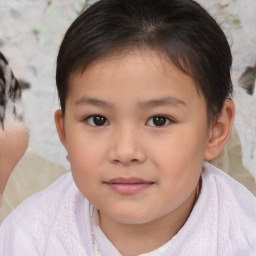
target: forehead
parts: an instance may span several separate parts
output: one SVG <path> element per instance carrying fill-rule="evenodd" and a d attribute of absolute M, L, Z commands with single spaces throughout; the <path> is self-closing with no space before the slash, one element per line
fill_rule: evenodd
<path fill-rule="evenodd" d="M 114 96 L 121 97 L 120 93 L 124 96 L 128 94 L 135 99 L 157 96 L 162 97 L 166 94 L 168 96 L 184 98 L 186 100 L 196 100 L 203 101 L 202 97 L 198 93 L 193 78 L 183 72 L 179 69 L 165 56 L 154 51 L 146 50 L 142 51 L 133 51 L 128 53 L 123 52 L 118 54 L 112 55 L 94 62 L 81 73 L 71 74 L 69 81 L 69 92 L 66 98 L 73 97 L 79 97 L 83 94 L 92 96 L 103 97 L 111 96 L 113 100 Z"/>

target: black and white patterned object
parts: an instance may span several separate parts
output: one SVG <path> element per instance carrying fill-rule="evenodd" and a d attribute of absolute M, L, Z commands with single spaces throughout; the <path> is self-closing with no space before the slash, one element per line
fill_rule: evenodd
<path fill-rule="evenodd" d="M 18 112 L 22 109 L 18 109 L 17 104 L 20 104 L 19 103 L 21 99 L 21 89 L 17 80 L 14 76 L 12 71 L 6 59 L 2 53 L 0 51 L 0 126 L 3 130 L 4 126 L 4 122 L 6 118 L 17 119 L 15 118 L 22 119 L 22 114 Z"/>

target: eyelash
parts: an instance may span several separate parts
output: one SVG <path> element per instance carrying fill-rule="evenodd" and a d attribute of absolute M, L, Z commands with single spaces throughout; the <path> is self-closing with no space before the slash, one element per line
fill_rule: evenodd
<path fill-rule="evenodd" d="M 104 116 L 96 114 L 92 115 L 91 115 L 85 118 L 84 120 L 90 125 L 96 127 L 106 126 L 105 122 L 107 121 L 108 123 L 107 125 L 109 125 L 109 122 Z M 95 121 L 97 120 L 93 120 L 94 124 L 90 123 L 90 119 L 92 118 L 92 119 L 96 118 L 100 118 L 98 119 L 99 123 L 100 121 L 106 121 L 101 125 L 96 125 L 94 121 Z M 100 119 L 101 117 L 101 120 Z"/>
<path fill-rule="evenodd" d="M 109 125 L 109 121 L 104 116 L 96 114 L 92 115 L 91 115 L 85 118 L 84 121 L 85 121 L 90 125 L 96 127 L 106 126 Z M 147 126 L 150 122 L 151 119 L 153 123 L 155 121 L 160 121 L 159 125 L 158 126 L 155 122 L 154 125 L 150 125 L 148 126 L 155 127 L 159 127 L 159 128 L 167 126 L 175 122 L 170 118 L 163 115 L 155 115 L 153 116 L 147 120 L 146 124 Z M 97 126 L 96 122 L 99 122 Z M 95 119 L 98 118 L 98 120 Z M 152 119 L 156 118 L 155 119 L 155 120 Z M 167 121 L 167 125 L 166 123 Z M 93 120 L 90 120 L 91 119 Z M 156 120 L 157 119 L 159 120 Z"/>
<path fill-rule="evenodd" d="M 153 116 L 149 119 L 148 120 L 146 123 L 147 125 L 150 121 L 151 119 L 153 123 L 154 121 L 153 122 L 154 117 L 155 119 L 158 118 L 156 119 L 161 119 L 163 120 L 157 120 L 159 121 L 160 121 L 160 125 L 158 125 L 155 123 L 154 125 L 150 125 L 150 126 L 155 127 L 159 127 L 159 128 L 168 126 L 169 125 L 175 122 L 170 118 L 166 116 L 162 115 L 157 115 Z M 163 125 L 161 125 L 161 122 L 164 121 Z M 158 121 L 156 120 L 154 120 L 156 121 Z M 167 121 L 167 125 L 166 123 Z"/>

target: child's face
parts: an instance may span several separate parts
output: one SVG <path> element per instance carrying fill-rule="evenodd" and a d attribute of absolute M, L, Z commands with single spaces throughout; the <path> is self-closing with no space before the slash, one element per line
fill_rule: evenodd
<path fill-rule="evenodd" d="M 100 61 L 91 66 L 81 75 L 71 77 L 69 90 L 66 102 L 65 118 L 62 138 L 62 142 L 66 147 L 74 179 L 81 192 L 95 205 L 99 208 L 101 215 L 121 223 L 139 224 L 153 221 L 165 216 L 171 216 L 182 208 L 190 211 L 194 201 L 196 187 L 198 183 L 209 138 L 209 128 L 207 124 L 206 104 L 202 96 L 198 94 L 193 79 L 180 71 L 173 64 L 154 52 L 146 51 L 139 51 L 124 55 L 114 56 Z"/>

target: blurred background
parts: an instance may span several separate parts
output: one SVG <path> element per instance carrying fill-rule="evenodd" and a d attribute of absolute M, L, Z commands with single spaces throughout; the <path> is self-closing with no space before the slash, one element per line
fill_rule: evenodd
<path fill-rule="evenodd" d="M 55 82 L 56 55 L 65 32 L 74 19 L 86 8 L 95 1 L 77 0 L 0 0 L 0 49 L 7 58 L 15 75 L 19 80 L 23 88 L 23 101 L 25 121 L 30 131 L 30 141 L 29 146 L 48 159 L 69 168 L 65 151 L 58 139 L 53 118 L 54 111 L 59 107 Z M 231 46 L 233 57 L 232 77 L 235 90 L 234 99 L 236 106 L 236 113 L 235 126 L 238 131 L 242 145 L 244 164 L 256 178 L 256 95 L 255 88 L 256 66 L 256 0 L 196 0 L 213 15 L 226 34 Z"/>

